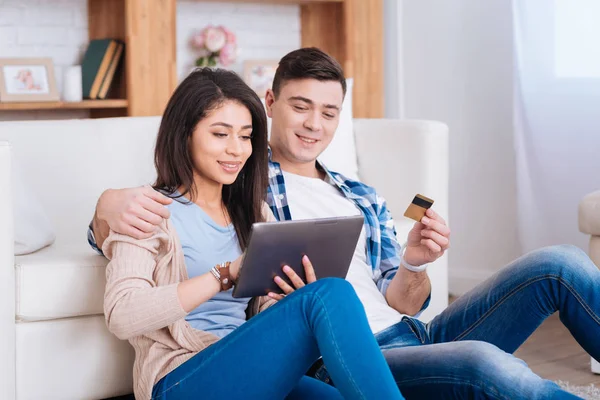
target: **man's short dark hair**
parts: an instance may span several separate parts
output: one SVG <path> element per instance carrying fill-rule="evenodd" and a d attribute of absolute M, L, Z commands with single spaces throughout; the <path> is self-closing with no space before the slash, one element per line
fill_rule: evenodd
<path fill-rule="evenodd" d="M 329 55 L 316 47 L 311 47 L 307 48 L 302 48 L 291 52 L 284 56 L 280 61 L 274 77 L 272 89 L 276 98 L 278 97 L 282 87 L 287 81 L 302 79 L 315 79 L 321 81 L 336 81 L 341 84 L 344 97 L 346 93 L 346 80 L 344 76 L 343 70 L 339 62 Z"/>

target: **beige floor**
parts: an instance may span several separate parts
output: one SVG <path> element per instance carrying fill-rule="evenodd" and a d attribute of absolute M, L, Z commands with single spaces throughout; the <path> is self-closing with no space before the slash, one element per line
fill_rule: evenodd
<path fill-rule="evenodd" d="M 544 322 L 515 354 L 526 362 L 534 372 L 546 379 L 567 381 L 571 384 L 580 386 L 593 384 L 600 387 L 600 376 L 590 372 L 590 358 L 559 320 L 557 313 Z"/>
<path fill-rule="evenodd" d="M 590 357 L 575 340 L 559 319 L 556 312 L 544 322 L 534 333 L 517 351 L 514 355 L 525 361 L 533 371 L 543 378 L 555 381 L 561 380 L 577 386 L 583 386 L 594 384 L 600 387 L 600 375 L 591 373 Z M 450 304 L 455 300 L 456 296 L 449 296 Z"/>

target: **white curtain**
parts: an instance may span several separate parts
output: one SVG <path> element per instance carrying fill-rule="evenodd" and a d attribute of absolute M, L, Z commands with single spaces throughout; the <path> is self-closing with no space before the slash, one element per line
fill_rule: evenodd
<path fill-rule="evenodd" d="M 568 243 L 587 249 L 587 237 L 579 232 L 577 222 L 577 206 L 583 196 L 600 188 L 600 0 L 513 0 L 515 49 L 515 135 L 519 220 L 519 238 L 524 252 L 546 245 Z"/>

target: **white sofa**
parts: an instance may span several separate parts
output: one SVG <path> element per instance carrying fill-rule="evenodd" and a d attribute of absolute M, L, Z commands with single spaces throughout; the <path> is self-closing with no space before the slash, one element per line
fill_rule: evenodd
<path fill-rule="evenodd" d="M 585 196 L 580 203 L 578 213 L 579 230 L 583 233 L 590 235 L 589 250 L 589 255 L 593 262 L 600 268 L 600 191 L 596 191 Z M 595 374 L 600 374 L 600 363 L 592 358 L 591 360 L 592 370 Z"/>
<path fill-rule="evenodd" d="M 102 313 L 106 260 L 92 251 L 86 242 L 86 231 L 97 199 L 104 189 L 135 186 L 150 183 L 154 177 L 152 157 L 154 142 L 159 122 L 159 117 L 13 122 L 0 122 L 0 399 L 96 399 L 131 393 L 133 351 L 127 342 L 119 341 L 107 331 Z M 443 215 L 448 215 L 448 135 L 446 126 L 436 122 L 356 119 L 354 125 L 359 172 L 362 180 L 377 187 L 387 200 L 396 220 L 400 239 L 404 240 L 412 222 L 401 216 L 416 192 L 435 198 L 435 208 Z M 22 178 L 37 194 L 58 233 L 54 244 L 33 254 L 14 257 L 13 245 L 10 158 L 16 158 L 23 171 Z M 421 318 L 428 320 L 447 306 L 447 260 L 444 256 L 429 268 L 433 289 L 431 305 Z"/>

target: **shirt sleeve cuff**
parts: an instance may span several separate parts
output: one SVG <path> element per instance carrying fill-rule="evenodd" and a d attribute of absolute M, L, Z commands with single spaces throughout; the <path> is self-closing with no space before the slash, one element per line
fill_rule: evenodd
<path fill-rule="evenodd" d="M 385 298 L 388 287 L 391 283 L 392 279 L 396 276 L 396 271 L 392 271 L 394 272 L 389 273 L 386 277 L 381 279 L 378 284 L 379 290 L 384 296 Z"/>
<path fill-rule="evenodd" d="M 92 222 L 88 227 L 87 237 L 89 245 L 100 255 L 104 255 L 102 251 L 97 245 L 95 237 L 92 226 Z"/>

